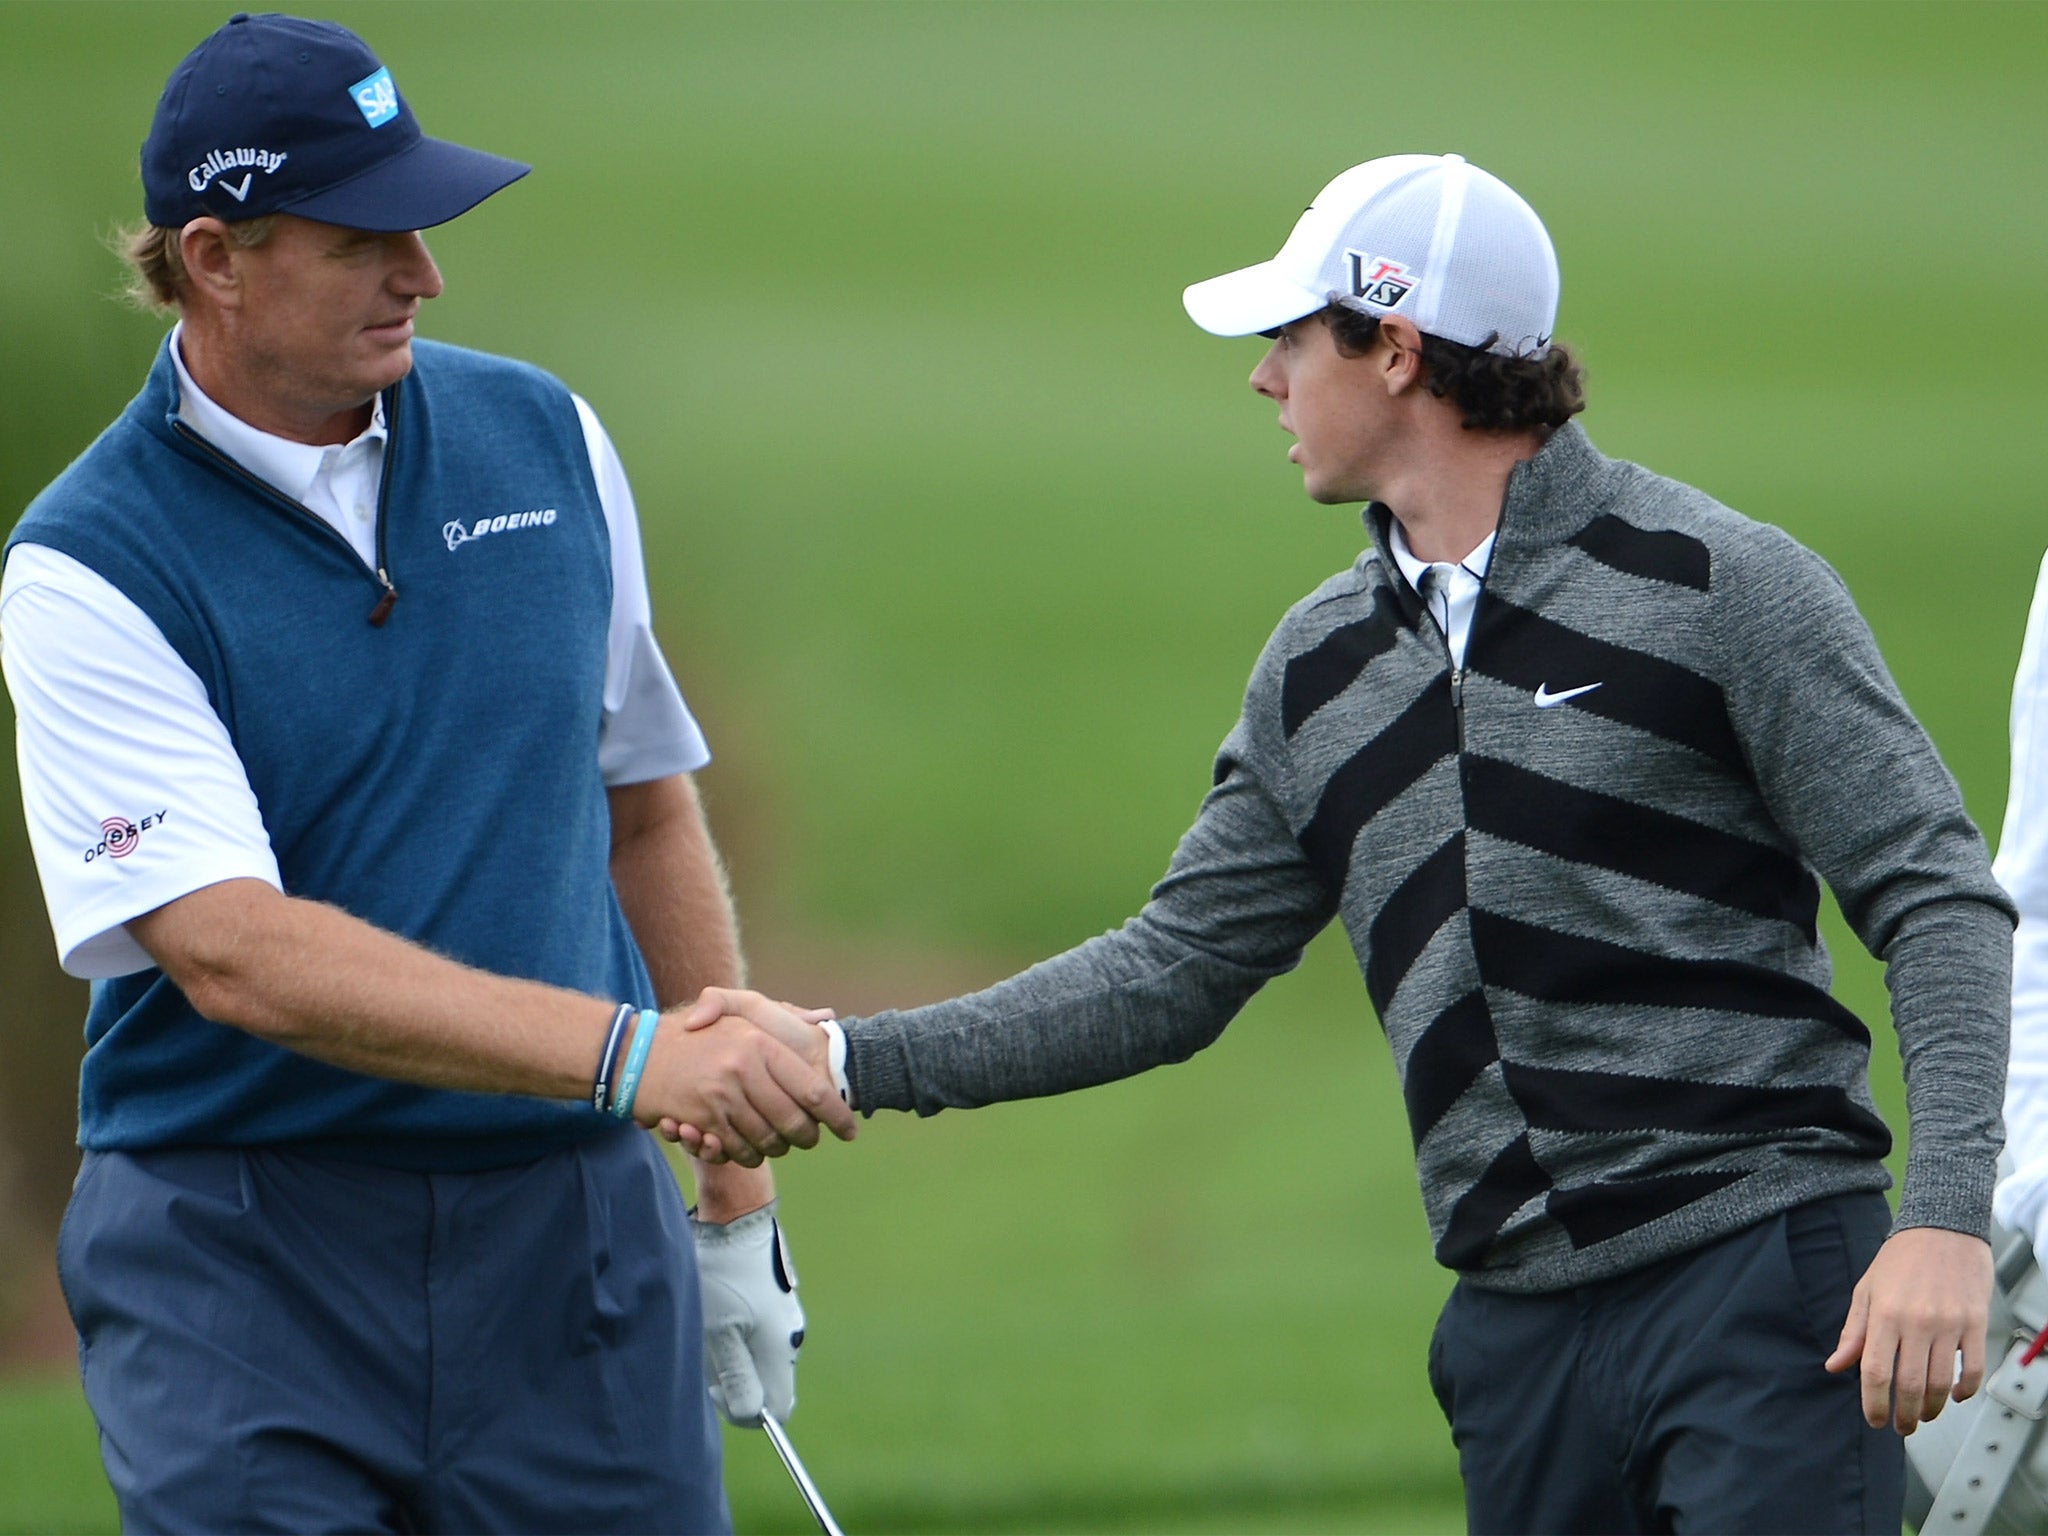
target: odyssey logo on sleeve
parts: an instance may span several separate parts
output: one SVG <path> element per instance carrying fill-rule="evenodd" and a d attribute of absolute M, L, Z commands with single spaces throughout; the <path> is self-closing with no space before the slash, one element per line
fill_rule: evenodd
<path fill-rule="evenodd" d="M 135 851 L 143 834 L 164 822 L 168 816 L 168 809 L 161 809 L 136 819 L 119 816 L 105 818 L 100 823 L 98 841 L 84 850 L 83 861 L 89 864 L 101 858 L 125 859 Z"/>
<path fill-rule="evenodd" d="M 239 202 L 246 201 L 253 177 L 259 171 L 267 175 L 274 173 L 285 163 L 289 153 L 249 147 L 214 149 L 187 172 L 187 181 L 193 192 L 204 192 L 217 177 L 221 187 Z M 244 172 L 237 181 L 230 174 L 238 169 Z"/>
<path fill-rule="evenodd" d="M 375 129 L 399 115 L 399 99 L 388 68 L 384 67 L 351 86 L 350 94 L 370 127 Z"/>
<path fill-rule="evenodd" d="M 489 535 L 529 528 L 551 526 L 558 520 L 557 508 L 549 507 L 479 518 L 469 525 L 458 519 L 444 523 L 441 531 L 448 549 L 451 553 L 464 544 Z"/>

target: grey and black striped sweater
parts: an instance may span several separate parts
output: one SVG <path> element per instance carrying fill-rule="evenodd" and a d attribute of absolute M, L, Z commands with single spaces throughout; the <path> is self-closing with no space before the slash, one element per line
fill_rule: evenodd
<path fill-rule="evenodd" d="M 1342 920 L 1398 1064 L 1437 1258 L 1480 1285 L 1517 1292 L 1562 1289 L 1690 1250 L 1789 1206 L 1840 1191 L 1885 1187 L 1890 1138 L 1869 1093 L 1867 1028 L 1829 995 L 1830 963 L 1815 926 L 1821 878 L 1887 972 L 1906 1075 L 1911 1139 L 1899 1224 L 1987 1230 L 2006 1050 L 2012 914 L 1952 780 L 1898 694 L 1848 593 L 1824 563 L 1780 531 L 1738 516 L 1695 490 L 1601 455 L 1574 424 L 1513 471 L 1462 674 L 1385 548 L 1386 510 L 1368 509 L 1373 548 L 1288 613 L 1261 656 L 1198 817 L 1143 911 L 1122 927 L 971 997 L 846 1023 L 854 1104 L 925 1112 L 1067 1091 L 1183 1059 L 1200 1048 L 1334 916 Z"/>

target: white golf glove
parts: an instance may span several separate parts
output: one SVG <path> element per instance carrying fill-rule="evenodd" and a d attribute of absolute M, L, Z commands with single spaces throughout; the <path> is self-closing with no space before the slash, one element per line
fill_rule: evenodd
<path fill-rule="evenodd" d="M 764 1409 L 780 1421 L 788 1419 L 795 1405 L 794 1377 L 797 1351 L 804 1337 L 805 1318 L 796 1294 L 797 1279 L 771 1203 L 721 1226 L 689 1218 L 696 1246 L 704 1320 L 704 1371 L 711 1400 L 735 1426 L 759 1427 Z"/>

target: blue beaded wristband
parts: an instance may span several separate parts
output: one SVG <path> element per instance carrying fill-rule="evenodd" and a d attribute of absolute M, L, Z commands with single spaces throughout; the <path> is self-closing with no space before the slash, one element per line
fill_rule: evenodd
<path fill-rule="evenodd" d="M 630 1118 L 632 1105 L 661 1016 L 657 1010 L 647 1009 L 641 1011 L 610 1113 L 621 1121 Z"/>
<path fill-rule="evenodd" d="M 632 1003 L 621 1003 L 615 1011 L 604 1045 L 593 1083 L 592 1108 L 599 1113 L 607 1112 L 618 1048 L 626 1025 L 638 1012 Z"/>

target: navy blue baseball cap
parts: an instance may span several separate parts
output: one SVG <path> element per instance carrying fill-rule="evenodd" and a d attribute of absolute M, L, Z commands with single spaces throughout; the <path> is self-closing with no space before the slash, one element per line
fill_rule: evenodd
<path fill-rule="evenodd" d="M 153 225 L 175 229 L 203 214 L 236 221 L 279 212 L 372 232 L 416 230 L 448 222 L 528 172 L 528 165 L 426 136 L 386 70 L 358 36 L 337 24 L 276 14 L 237 14 L 194 49 L 170 75 L 140 155 L 146 219 Z"/>

